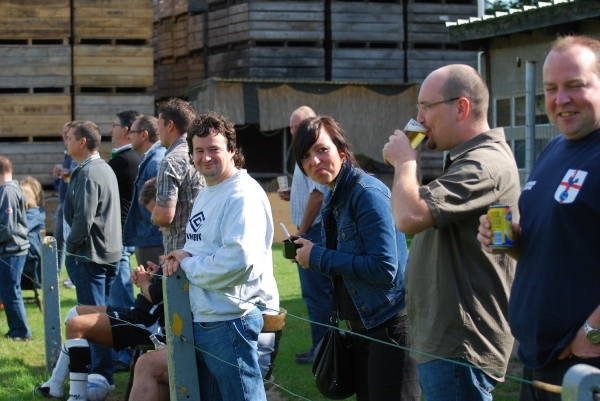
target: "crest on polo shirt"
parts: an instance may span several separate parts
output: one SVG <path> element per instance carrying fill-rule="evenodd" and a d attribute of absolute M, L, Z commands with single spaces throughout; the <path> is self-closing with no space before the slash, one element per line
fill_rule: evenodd
<path fill-rule="evenodd" d="M 573 203 L 582 187 L 588 172 L 574 169 L 569 169 L 560 183 L 555 193 L 555 200 L 559 202 L 560 204 Z"/>

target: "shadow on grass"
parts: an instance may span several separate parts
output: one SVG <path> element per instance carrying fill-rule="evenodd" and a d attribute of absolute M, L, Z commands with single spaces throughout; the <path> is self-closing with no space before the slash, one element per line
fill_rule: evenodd
<path fill-rule="evenodd" d="M 3 383 L 0 387 L 0 399 L 6 401 L 32 399 L 37 398 L 32 396 L 32 389 L 31 382 L 37 378 L 41 378 L 45 376 L 46 372 L 44 367 L 29 364 L 21 357 L 16 356 L 14 357 L 0 357 L 0 383 Z M 15 353 L 19 353 L 19 346 L 15 346 Z"/>

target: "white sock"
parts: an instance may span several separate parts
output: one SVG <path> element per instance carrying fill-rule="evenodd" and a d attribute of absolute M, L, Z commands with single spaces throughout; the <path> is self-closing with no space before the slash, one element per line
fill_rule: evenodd
<path fill-rule="evenodd" d="M 68 351 L 65 346 L 63 346 L 58 359 L 56 365 L 53 370 L 51 378 L 46 382 L 41 385 L 41 387 L 49 387 L 49 394 L 57 398 L 63 398 L 63 391 L 64 383 L 66 379 L 69 374 L 69 370 L 68 366 L 70 362 Z"/>
<path fill-rule="evenodd" d="M 91 360 L 85 361 L 78 359 L 83 357 L 90 358 L 89 351 L 89 344 L 88 340 L 81 338 L 69 339 L 65 341 L 65 346 L 69 352 L 70 366 L 70 370 L 73 369 L 74 364 L 78 366 L 76 370 L 84 369 L 86 373 L 80 372 L 70 372 L 69 376 L 70 380 L 69 401 L 87 401 L 87 384 L 89 369 L 87 365 L 91 363 Z M 88 348 L 84 353 L 83 348 Z"/>
<path fill-rule="evenodd" d="M 87 401 L 87 387 L 88 373 L 80 373 L 70 372 L 70 384 L 69 397 L 68 401 Z"/>
<path fill-rule="evenodd" d="M 73 307 L 68 311 L 66 316 L 65 319 L 65 326 L 69 320 L 74 317 L 79 316 L 79 315 L 77 311 L 77 306 Z"/>

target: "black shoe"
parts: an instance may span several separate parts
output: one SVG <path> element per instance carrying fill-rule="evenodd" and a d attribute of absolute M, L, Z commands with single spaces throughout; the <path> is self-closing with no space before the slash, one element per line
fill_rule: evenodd
<path fill-rule="evenodd" d="M 129 372 L 130 370 L 130 366 L 121 361 L 116 361 L 114 364 L 114 371 L 115 373 L 124 372 Z"/>
<path fill-rule="evenodd" d="M 42 387 L 42 385 L 38 385 L 40 386 L 36 386 L 32 392 L 33 396 L 34 395 L 38 394 L 45 398 L 56 399 L 62 399 L 62 397 L 54 397 L 54 396 L 50 394 L 50 388 L 48 387 Z"/>
<path fill-rule="evenodd" d="M 307 355 L 300 357 L 296 357 L 295 362 L 298 364 L 312 364 L 314 360 L 314 354 L 307 354 Z"/>
<path fill-rule="evenodd" d="M 10 336 L 7 332 L 4 336 L 5 338 L 10 339 L 14 341 L 21 341 L 25 342 L 30 341 L 33 339 L 30 337 L 22 337 L 14 336 L 16 337 Z"/>
<path fill-rule="evenodd" d="M 297 353 L 295 355 L 296 358 L 303 358 L 311 355 L 310 349 L 309 351 L 308 351 Z"/>

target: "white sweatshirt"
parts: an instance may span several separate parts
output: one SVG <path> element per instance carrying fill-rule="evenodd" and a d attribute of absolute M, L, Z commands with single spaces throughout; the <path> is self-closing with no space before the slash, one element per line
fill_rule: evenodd
<path fill-rule="evenodd" d="M 190 288 L 190 299 L 194 322 L 210 322 L 237 319 L 257 306 L 266 307 L 264 313 L 275 314 L 279 309 L 279 294 L 273 274 L 271 247 L 274 230 L 270 204 L 265 192 L 256 181 L 247 174 L 246 170 L 239 170 L 234 176 L 216 185 L 203 187 L 194 202 L 192 212 L 186 227 L 186 241 L 184 250 L 194 256 L 183 259 L 181 266 L 191 283 Z"/>

